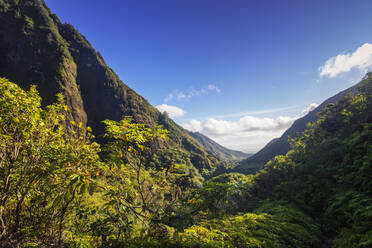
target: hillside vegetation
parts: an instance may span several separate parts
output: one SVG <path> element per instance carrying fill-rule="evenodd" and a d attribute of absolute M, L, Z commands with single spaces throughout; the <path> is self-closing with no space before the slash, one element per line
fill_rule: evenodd
<path fill-rule="evenodd" d="M 94 49 L 86 38 L 81 34 L 70 24 L 61 22 L 56 15 L 52 14 L 43 0 L 0 0 L 0 77 L 6 77 L 27 91 L 31 85 L 36 85 L 42 99 L 42 107 L 56 102 L 56 94 L 61 92 L 69 109 L 65 114 L 68 126 L 71 121 L 82 123 L 82 127 L 90 126 L 99 143 L 104 144 L 103 135 L 105 131 L 105 126 L 102 121 L 106 119 L 118 121 L 130 115 L 134 122 L 141 123 L 151 126 L 163 125 L 169 132 L 167 139 L 156 141 L 152 145 L 155 149 L 160 147 L 178 151 L 178 157 L 193 170 L 197 169 L 198 173 L 206 177 L 211 175 L 218 166 L 225 167 L 225 162 L 207 150 L 165 114 L 161 113 L 145 99 L 121 81 L 112 69 L 108 67 L 99 52 Z"/>
<path fill-rule="evenodd" d="M 292 136 L 278 155 L 273 147 L 287 141 L 287 136 L 268 144 L 264 159 L 240 172 L 256 172 L 256 174 L 225 173 L 236 163 L 223 160 L 245 156 L 219 146 L 203 136 L 190 134 L 171 120 L 166 114 L 162 114 L 120 80 L 83 36 L 69 24 L 61 23 L 42 0 L 0 0 L 0 233 L 0 247 L 56 247 L 60 248 L 127 247 L 197 248 L 202 247 L 279 248 L 295 247 L 372 248 L 372 74 L 368 73 L 358 85 L 325 103 L 307 119 L 305 115 L 298 127 L 285 132 Z"/>
<path fill-rule="evenodd" d="M 240 162 L 232 171 L 237 172 L 246 173 L 254 173 L 258 170 L 263 168 L 266 163 L 278 155 L 285 155 L 290 149 L 289 137 L 297 135 L 302 132 L 306 129 L 309 122 L 314 122 L 318 120 L 319 114 L 328 104 L 335 103 L 340 100 L 344 97 L 349 94 L 353 94 L 357 93 L 360 83 L 342 91 L 326 100 L 313 110 L 304 116 L 298 119 L 293 123 L 291 127 L 286 130 L 281 136 L 270 141 L 266 146 L 256 153 L 248 158 Z"/>
<path fill-rule="evenodd" d="M 214 141 L 206 136 L 198 132 L 193 132 L 189 131 L 188 133 L 200 143 L 204 148 L 222 159 L 235 160 L 241 160 L 251 156 L 251 154 L 247 154 L 243 152 L 232 150 L 224 147 Z"/>
<path fill-rule="evenodd" d="M 318 121 L 311 125 L 299 136 L 291 139 L 291 150 L 284 156 L 277 156 L 255 175 L 225 174 L 213 178 L 201 184 L 192 174 L 188 167 L 173 160 L 155 160 L 156 154 L 161 153 L 148 146 L 151 140 L 165 138 L 168 132 L 159 126 L 152 127 L 134 123 L 128 118 L 118 122 L 105 120 L 105 137 L 109 142 L 103 147 L 93 141 L 89 128 L 84 129 L 82 124 L 73 122 L 67 128 L 65 114 L 68 108 L 59 94 L 57 104 L 41 107 L 41 100 L 34 86 L 27 92 L 5 79 L 0 80 L 0 171 L 1 175 L 0 244 L 4 247 L 230 247 L 335 247 L 370 247 L 372 243 L 372 187 L 371 183 L 372 145 L 372 75 L 368 74 L 361 85 L 360 94 L 347 96 L 335 104 L 328 105 L 321 113 Z"/>

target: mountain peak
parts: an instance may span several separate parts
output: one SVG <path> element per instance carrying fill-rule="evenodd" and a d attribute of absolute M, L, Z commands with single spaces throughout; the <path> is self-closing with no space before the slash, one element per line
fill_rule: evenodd
<path fill-rule="evenodd" d="M 104 131 L 103 120 L 108 119 L 118 121 L 127 116 L 131 116 L 135 122 L 143 123 L 151 127 L 161 124 L 170 131 L 169 138 L 162 145 L 166 147 L 175 147 L 189 154 L 192 164 L 201 172 L 205 169 L 212 170 L 221 163 L 220 159 L 209 153 L 182 128 L 168 118 L 164 118 L 162 114 L 145 99 L 121 81 L 111 68 L 107 66 L 103 58 L 91 45 L 88 40 L 71 25 L 61 23 L 57 16 L 51 13 L 43 0 L 25 0 L 21 1 L 5 0 L 0 0 L 0 56 L 5 59 L 0 60 L 0 67 L 1 75 L 16 83 L 27 90 L 32 84 L 36 85 L 45 105 L 55 102 L 57 93 L 62 93 L 70 110 L 67 119 L 83 124 L 92 128 L 96 136 L 100 136 Z"/>

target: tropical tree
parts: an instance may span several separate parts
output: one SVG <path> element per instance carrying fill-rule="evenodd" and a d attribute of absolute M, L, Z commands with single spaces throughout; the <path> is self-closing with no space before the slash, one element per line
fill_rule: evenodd
<path fill-rule="evenodd" d="M 16 85 L 3 78 L 0 78 L 0 228 L 0 245 L 13 247 L 29 243 L 43 243 L 52 246 L 62 246 L 63 234 L 67 224 L 66 219 L 72 212 L 73 207 L 79 204 L 83 192 L 90 187 L 92 174 L 100 165 L 98 154 L 100 145 L 90 141 L 91 135 L 80 124 L 72 123 L 68 133 L 66 129 L 65 113 L 69 110 L 64 104 L 62 95 L 57 96 L 58 100 L 56 104 L 41 108 L 41 99 L 35 87 L 31 87 L 29 91 L 25 91 Z"/>

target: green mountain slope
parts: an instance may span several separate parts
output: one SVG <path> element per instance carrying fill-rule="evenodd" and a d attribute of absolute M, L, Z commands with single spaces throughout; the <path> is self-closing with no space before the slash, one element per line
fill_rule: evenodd
<path fill-rule="evenodd" d="M 329 98 L 312 111 L 303 117 L 295 121 L 290 128 L 287 129 L 281 137 L 271 140 L 266 146 L 256 153 L 250 157 L 242 161 L 234 170 L 236 172 L 251 173 L 263 168 L 266 163 L 273 158 L 278 155 L 284 155 L 289 151 L 290 147 L 288 140 L 288 137 L 293 137 L 305 130 L 308 123 L 314 122 L 318 119 L 318 115 L 327 105 L 331 103 L 335 103 L 350 93 L 352 94 L 356 93 L 360 83 L 359 83 Z"/>
<path fill-rule="evenodd" d="M 372 243 L 372 184 L 371 170 L 372 162 L 372 74 L 370 73 L 358 84 L 360 93 L 342 98 L 335 104 L 327 105 L 319 115 L 319 119 L 305 131 L 291 144 L 291 148 L 285 156 L 278 156 L 266 164 L 265 168 L 259 172 L 255 177 L 253 186 L 250 190 L 250 200 L 256 200 L 268 198 L 287 201 L 295 204 L 313 218 L 317 220 L 320 225 L 324 247 L 342 247 L 371 247 Z"/>
<path fill-rule="evenodd" d="M 368 73 L 359 84 L 329 99 L 310 114 L 294 123 L 290 130 L 300 134 L 292 140 L 286 154 L 274 157 L 254 175 L 235 173 L 223 174 L 203 181 L 196 169 L 208 176 L 220 162 L 207 140 L 204 148 L 202 144 L 177 125 L 165 114 L 161 114 L 144 99 L 124 84 L 105 64 L 102 58 L 72 26 L 60 23 L 41 0 L 0 0 L 0 73 L 28 89 L 32 82 L 38 85 L 43 101 L 34 87 L 26 91 L 6 79 L 0 78 L 0 247 L 149 247 L 198 248 L 202 247 L 277 248 L 368 248 L 372 246 L 372 73 Z M 155 130 L 127 120 L 120 122 L 106 121 L 106 143 L 103 147 L 92 141 L 86 125 L 91 125 L 99 136 L 103 131 L 102 120 L 107 118 L 118 120 L 129 114 L 136 121 L 145 123 Z M 55 101 L 56 92 L 62 92 L 70 111 L 66 116 L 69 121 L 81 122 L 82 126 L 70 123 L 72 131 L 66 128 L 65 115 L 68 108 L 62 103 L 62 96 L 54 105 L 44 106 Z M 265 147 L 269 150 L 282 140 L 277 138 Z M 159 123 L 170 131 L 166 141 L 165 132 L 158 128 Z M 99 156 L 103 150 L 108 156 Z M 275 148 L 270 156 L 277 154 Z"/>
<path fill-rule="evenodd" d="M 246 175 L 235 173 L 221 175 L 206 182 L 195 202 L 196 208 L 208 213 L 207 218 L 203 217 L 194 225 L 185 229 L 179 235 L 175 245 L 169 247 L 277 247 L 316 248 L 320 247 L 329 248 L 362 248 L 372 247 L 372 178 L 371 174 L 372 164 L 372 75 L 370 72 L 359 85 L 359 93 L 341 98 L 337 103 L 327 105 L 319 114 L 318 120 L 312 124 L 293 141 L 287 154 L 277 156 L 268 162 L 265 167 L 254 175 Z"/>
<path fill-rule="evenodd" d="M 36 84 L 45 105 L 54 102 L 56 93 L 61 92 L 65 98 L 70 110 L 68 119 L 92 127 L 96 136 L 100 136 L 104 131 L 102 121 L 106 119 L 119 120 L 126 116 L 131 116 L 137 122 L 152 126 L 160 124 L 170 131 L 169 139 L 156 145 L 178 149 L 187 153 L 192 164 L 201 172 L 207 172 L 213 170 L 220 162 L 216 156 L 207 152 L 203 147 L 184 130 L 152 106 L 145 99 L 123 83 L 113 71 L 107 66 L 99 53 L 95 51 L 87 40 L 69 24 L 63 24 L 48 8 L 43 0 L 0 0 L 0 62 L 0 75 L 16 83 L 26 90 L 32 84 Z"/>
<path fill-rule="evenodd" d="M 206 150 L 213 154 L 214 154 L 223 159 L 238 160 L 244 159 L 250 156 L 250 154 L 247 154 L 243 152 L 229 149 L 219 144 L 208 137 L 198 132 L 188 132 L 191 136 L 197 140 Z"/>
<path fill-rule="evenodd" d="M 292 141 L 289 152 L 285 155 L 280 155 L 269 161 L 264 168 L 254 175 L 245 175 L 237 173 L 223 174 L 205 181 L 203 185 L 190 188 L 190 170 L 181 164 L 171 165 L 160 170 L 146 169 L 136 157 L 147 140 L 165 133 L 157 127 L 153 130 L 126 120 L 121 123 L 106 120 L 109 141 L 104 148 L 109 154 L 103 162 L 98 155 L 101 146 L 89 140 L 89 133 L 75 125 L 75 133 L 67 133 L 62 121 L 67 108 L 61 102 L 41 109 L 41 100 L 34 86 L 30 91 L 24 91 L 7 80 L 0 78 L 0 188 L 0 221 L 0 247 L 211 247 L 317 248 L 372 247 L 372 183 L 372 73 L 361 82 L 358 94 L 346 96 L 334 104 L 329 104 L 319 115 L 319 119 Z"/>

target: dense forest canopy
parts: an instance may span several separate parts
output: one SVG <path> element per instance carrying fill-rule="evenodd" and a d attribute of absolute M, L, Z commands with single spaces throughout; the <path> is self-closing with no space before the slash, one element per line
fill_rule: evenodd
<path fill-rule="evenodd" d="M 361 85 L 359 94 L 347 96 L 335 104 L 331 104 L 322 111 L 317 122 L 309 124 L 307 129 L 299 136 L 290 138 L 291 150 L 285 155 L 277 156 L 266 164 L 265 168 L 254 175 L 245 175 L 237 173 L 223 174 L 203 182 L 202 178 L 198 179 L 188 166 L 177 161 L 177 151 L 162 151 L 153 148 L 149 143 L 166 138 L 168 132 L 160 126 L 151 127 L 134 123 L 129 117 L 118 122 L 110 120 L 104 121 L 107 142 L 103 147 L 94 142 L 90 127 L 84 128 L 81 123 L 70 122 L 67 126 L 65 115 L 69 110 L 60 94 L 56 104 L 41 107 L 41 99 L 35 87 L 26 92 L 6 79 L 0 80 L 0 186 L 0 242 L 3 247 L 243 247 L 358 247 L 370 247 L 372 243 L 372 187 L 371 183 L 372 145 L 372 74 L 367 74 Z"/>

